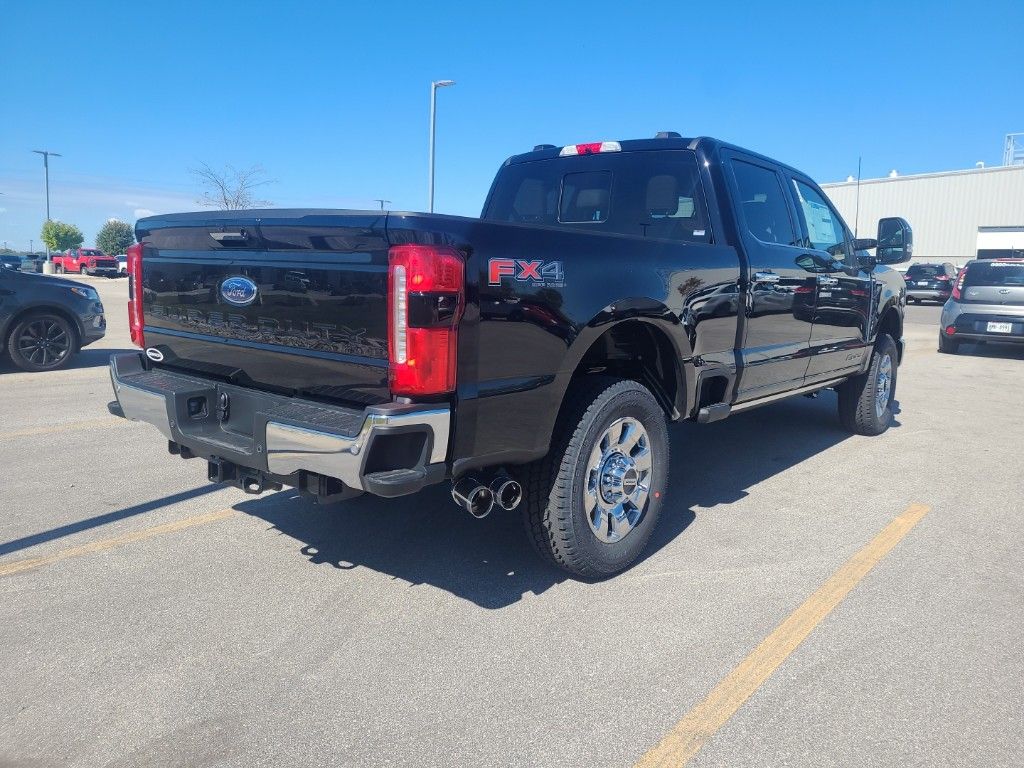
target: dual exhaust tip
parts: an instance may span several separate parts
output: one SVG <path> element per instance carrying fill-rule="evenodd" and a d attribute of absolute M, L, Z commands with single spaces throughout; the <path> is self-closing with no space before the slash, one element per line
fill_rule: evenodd
<path fill-rule="evenodd" d="M 522 500 L 522 488 L 520 483 L 505 475 L 498 475 L 487 485 L 473 477 L 463 477 L 452 485 L 452 496 L 456 503 L 468 511 L 473 517 L 481 519 L 487 516 L 496 505 L 507 511 L 516 508 Z"/>

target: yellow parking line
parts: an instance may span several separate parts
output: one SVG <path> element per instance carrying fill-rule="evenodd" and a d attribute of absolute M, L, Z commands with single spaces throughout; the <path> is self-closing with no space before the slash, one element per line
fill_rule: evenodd
<path fill-rule="evenodd" d="M 0 565 L 0 576 L 7 576 L 75 557 L 107 550 L 164 534 L 171 533 L 218 521 L 238 514 L 236 510 L 228 508 L 143 529 L 133 531 L 111 538 L 88 543 L 56 552 L 50 555 L 28 558 Z"/>
<path fill-rule="evenodd" d="M 891 522 L 869 543 L 854 555 L 718 684 L 707 697 L 680 720 L 661 741 L 638 761 L 636 768 L 659 768 L 684 766 L 775 671 L 815 628 L 847 595 L 907 534 L 931 509 L 923 504 L 913 504 Z"/>
<path fill-rule="evenodd" d="M 9 432 L 0 433 L 0 440 L 10 439 L 30 436 L 50 434 L 85 429 L 93 429 L 120 426 L 129 422 L 127 420 L 113 416 L 109 416 L 105 418 L 26 428 Z"/>

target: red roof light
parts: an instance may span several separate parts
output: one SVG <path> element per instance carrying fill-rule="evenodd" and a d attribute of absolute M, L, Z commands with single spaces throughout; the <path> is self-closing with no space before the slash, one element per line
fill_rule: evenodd
<path fill-rule="evenodd" d="M 560 152 L 560 156 L 569 156 L 593 154 L 608 152 L 616 152 L 621 151 L 621 146 L 619 142 L 615 141 L 606 141 L 577 144 L 564 146 Z"/>

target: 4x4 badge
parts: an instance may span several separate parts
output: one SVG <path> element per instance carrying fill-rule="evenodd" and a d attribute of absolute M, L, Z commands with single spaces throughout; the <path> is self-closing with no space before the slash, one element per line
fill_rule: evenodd
<path fill-rule="evenodd" d="M 510 277 L 520 283 L 531 283 L 538 286 L 560 287 L 564 285 L 564 273 L 563 262 L 559 261 L 527 260 L 493 258 L 488 261 L 488 285 L 500 285 L 504 277 Z"/>

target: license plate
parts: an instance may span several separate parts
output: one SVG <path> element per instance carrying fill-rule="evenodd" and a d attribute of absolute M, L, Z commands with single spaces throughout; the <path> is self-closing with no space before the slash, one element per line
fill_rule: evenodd
<path fill-rule="evenodd" d="M 925 281 L 920 281 L 916 284 L 919 286 L 927 286 L 929 282 Z"/>
<path fill-rule="evenodd" d="M 1012 323 L 1006 322 L 987 322 L 987 331 L 994 333 L 1012 333 Z"/>

